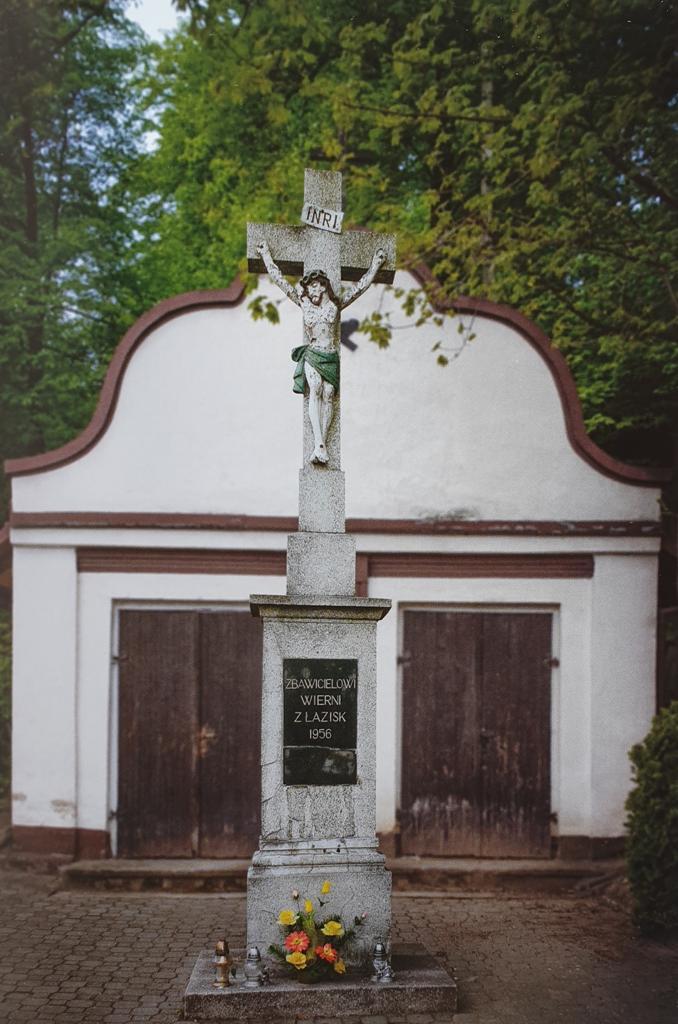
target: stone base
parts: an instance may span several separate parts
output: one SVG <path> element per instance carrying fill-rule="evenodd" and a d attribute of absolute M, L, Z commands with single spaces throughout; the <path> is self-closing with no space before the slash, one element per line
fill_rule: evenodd
<path fill-rule="evenodd" d="M 409 1014 L 454 1014 L 457 1003 L 457 987 L 454 978 L 438 965 L 424 947 L 418 944 L 402 944 L 394 948 L 391 961 L 396 977 L 391 984 L 373 983 L 368 973 L 350 973 L 339 980 L 309 984 L 300 983 L 280 966 L 272 973 L 271 984 L 258 989 L 245 989 L 242 984 L 242 967 L 243 951 L 234 951 L 237 968 L 235 983 L 227 989 L 219 989 L 214 986 L 215 973 L 210 952 L 202 952 L 194 968 L 183 999 L 183 1016 L 192 1021 L 225 1020 L 261 1020 L 271 1024 L 300 1017 L 305 1019 L 320 1015 L 324 1017 L 405 1016 Z"/>
<path fill-rule="evenodd" d="M 353 849 L 342 841 L 324 852 L 320 850 L 298 850 L 293 854 L 258 851 L 248 872 L 247 893 L 247 945 L 257 945 L 265 962 L 272 963 L 268 950 L 271 945 L 279 945 L 284 934 L 276 921 L 281 909 L 295 909 L 292 891 L 298 891 L 302 904 L 305 899 L 312 900 L 316 909 L 316 917 L 321 920 L 333 915 L 340 916 L 346 927 L 352 927 L 355 917 L 365 914 L 364 923 L 356 929 L 356 935 L 344 959 L 355 965 L 371 958 L 375 942 L 379 939 L 388 943 L 391 929 L 391 873 L 385 869 L 383 856 L 375 849 Z M 329 895 L 321 896 L 323 907 L 319 909 L 318 901 L 323 881 L 330 881 L 331 889 Z"/>
<path fill-rule="evenodd" d="M 299 477 L 299 531 L 318 533 L 345 533 L 345 489 L 344 472 L 337 470 L 330 470 L 324 467 L 311 466 L 301 470 Z"/>
<path fill-rule="evenodd" d="M 325 533 L 298 532 L 287 536 L 287 591 L 289 596 L 355 596 L 355 572 L 356 544 L 354 536 L 339 532 Z"/>

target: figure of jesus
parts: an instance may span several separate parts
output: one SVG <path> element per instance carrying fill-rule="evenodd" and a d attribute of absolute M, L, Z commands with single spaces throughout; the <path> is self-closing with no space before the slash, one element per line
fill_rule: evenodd
<path fill-rule="evenodd" d="M 377 249 L 368 270 L 357 283 L 346 289 L 337 297 L 327 276 L 322 270 L 311 270 L 294 287 L 286 280 L 272 257 L 269 247 L 265 241 L 257 245 L 257 251 L 264 263 L 271 279 L 291 301 L 301 307 L 304 327 L 304 344 L 292 350 L 292 359 L 296 362 L 293 391 L 304 395 L 306 384 L 309 390 L 309 414 L 315 445 L 310 461 L 320 465 L 328 462 L 326 440 L 332 420 L 334 398 L 339 390 L 339 362 L 340 312 L 366 291 L 387 258 L 383 249 Z"/>

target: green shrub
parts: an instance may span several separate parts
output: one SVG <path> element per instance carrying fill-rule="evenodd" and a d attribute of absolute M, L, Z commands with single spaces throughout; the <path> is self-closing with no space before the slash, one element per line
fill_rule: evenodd
<path fill-rule="evenodd" d="M 643 742 L 634 746 L 630 752 L 635 786 L 627 799 L 628 827 L 627 861 L 629 881 L 634 901 L 634 919 L 644 933 L 665 935 L 678 929 L 678 700 L 655 716 L 650 732 Z"/>
<path fill-rule="evenodd" d="M 11 704 L 11 625 L 9 612 L 0 611 L 0 800 L 5 796 L 9 788 L 10 775 Z"/>

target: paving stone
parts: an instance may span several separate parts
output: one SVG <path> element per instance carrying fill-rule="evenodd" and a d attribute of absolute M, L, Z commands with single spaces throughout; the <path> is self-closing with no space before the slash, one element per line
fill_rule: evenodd
<path fill-rule="evenodd" d="M 644 1024 L 675 1024 L 678 998 L 678 948 L 638 939 L 622 911 L 600 900 L 558 896 L 525 897 L 464 894 L 441 897 L 407 893 L 393 899 L 394 932 L 401 941 L 423 941 L 459 979 L 460 1008 L 454 1019 L 443 1016 L 386 1017 L 388 1024 L 519 1024 L 616 1024 L 625 1020 Z M 54 892 L 53 879 L 0 869 L 0 920 L 13 926 L 0 928 L 0 1021 L 33 1024 L 178 1024 L 183 992 L 198 954 L 224 933 L 234 947 L 244 942 L 244 896 L 210 895 Z M 313 1024 L 328 1019 L 321 1009 Z"/>

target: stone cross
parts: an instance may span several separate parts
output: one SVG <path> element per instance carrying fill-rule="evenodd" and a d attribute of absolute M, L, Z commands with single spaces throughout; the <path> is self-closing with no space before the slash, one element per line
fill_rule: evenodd
<path fill-rule="evenodd" d="M 375 281 L 391 282 L 395 268 L 395 239 L 389 235 L 342 230 L 340 173 L 306 171 L 302 226 L 248 224 L 248 268 L 254 272 L 266 271 L 283 293 L 300 308 L 304 343 L 296 352 L 295 391 L 304 390 L 304 461 L 300 472 L 298 529 L 287 540 L 287 595 L 251 595 L 250 607 L 263 621 L 261 842 L 248 874 L 247 941 L 263 950 L 280 940 L 276 914 L 289 903 L 294 891 L 309 896 L 327 880 L 333 888 L 323 914 L 366 915 L 356 960 L 369 958 L 376 940 L 390 933 L 390 879 L 376 839 L 376 627 L 391 606 L 388 600 L 356 596 L 356 541 L 345 529 L 345 483 L 340 465 L 337 382 L 341 310 Z M 321 429 L 319 460 L 313 446 L 320 422 L 318 384 L 309 368 L 322 379 L 323 409 L 332 415 Z M 305 275 L 295 288 L 282 275 Z M 325 707 L 331 700 L 337 710 L 335 719 Z M 357 282 L 342 292 L 341 279 Z"/>
<path fill-rule="evenodd" d="M 395 239 L 393 235 L 360 230 L 342 231 L 342 175 L 337 172 L 316 171 L 307 169 L 305 173 L 304 207 L 302 213 L 305 224 L 297 226 L 251 223 L 247 225 L 247 244 L 248 270 L 257 273 L 266 272 L 267 268 L 258 249 L 263 241 L 267 244 L 274 262 L 284 275 L 301 276 L 313 271 L 322 271 L 329 280 L 335 295 L 341 296 L 341 281 L 358 281 L 370 268 L 376 250 L 382 249 L 387 257 L 373 279 L 377 282 L 392 283 L 395 270 Z M 340 470 L 340 424 L 338 396 L 334 400 L 334 413 L 327 437 L 327 470 Z M 315 446 L 308 411 L 308 395 L 304 402 L 304 466 L 309 463 Z"/>

